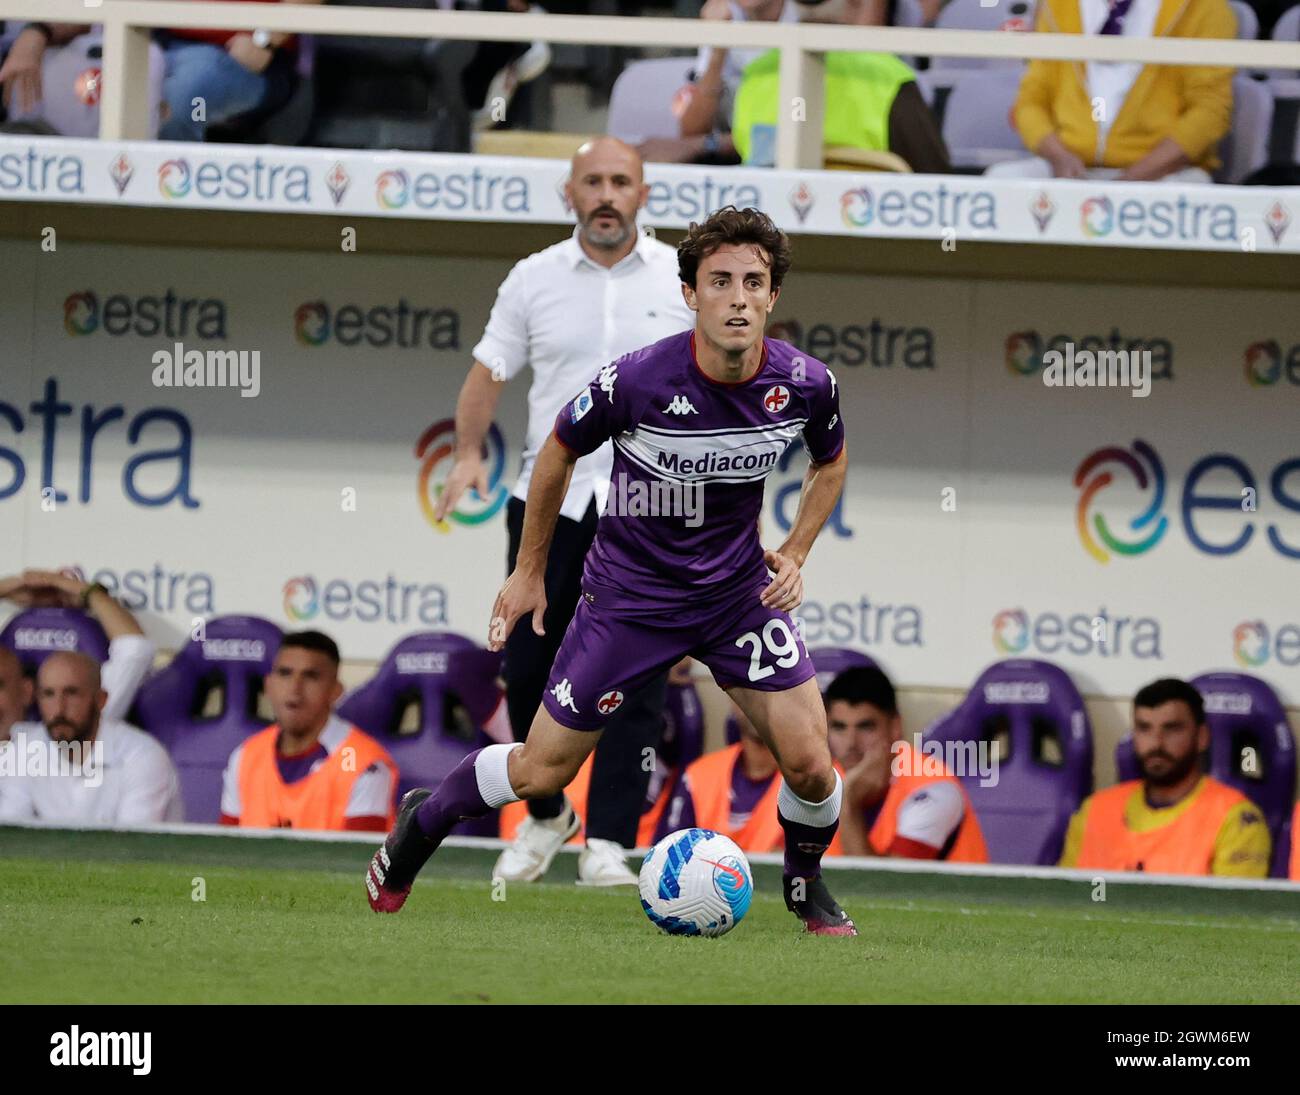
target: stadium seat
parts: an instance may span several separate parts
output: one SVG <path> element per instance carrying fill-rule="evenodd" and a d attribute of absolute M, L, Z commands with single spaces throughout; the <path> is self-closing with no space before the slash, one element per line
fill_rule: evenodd
<path fill-rule="evenodd" d="M 339 715 L 379 740 L 399 767 L 399 797 L 415 787 L 436 787 L 468 753 L 493 742 L 481 729 L 503 699 L 497 681 L 502 655 L 486 651 L 467 638 L 450 632 L 419 632 L 403 638 L 388 652 L 371 679 L 344 697 L 338 708 Z M 497 836 L 498 814 L 494 811 L 485 817 L 461 823 L 452 831 L 461 835 Z"/>
<path fill-rule="evenodd" d="M 969 70 L 942 68 L 917 74 L 917 82 L 939 125 L 954 168 L 980 171 L 998 162 L 1030 156 L 1010 118 L 1022 77 L 1021 69 Z"/>
<path fill-rule="evenodd" d="M 704 713 L 695 684 L 690 682 L 683 684 L 668 684 L 665 707 L 665 726 L 657 753 L 660 763 L 656 764 L 656 773 L 664 768 L 666 778 L 672 771 L 687 766 L 703 753 L 704 729 Z M 660 786 L 665 780 L 657 779 Z M 652 785 L 657 780 L 652 776 Z"/>
<path fill-rule="evenodd" d="M 1252 40 L 1258 38 L 1259 28 L 1258 16 L 1253 8 L 1242 0 L 1230 0 L 1230 4 L 1237 22 L 1237 31 L 1236 35 L 1237 39 Z"/>
<path fill-rule="evenodd" d="M 1269 142 L 1274 110 L 1273 94 L 1268 84 L 1239 74 L 1233 80 L 1233 113 L 1231 126 L 1220 147 L 1222 166 L 1215 174 L 1216 181 L 1236 184 L 1268 162 Z"/>
<path fill-rule="evenodd" d="M 76 651 L 86 653 L 101 663 L 108 657 L 109 639 L 98 621 L 79 609 L 56 607 L 38 607 L 21 611 L 12 616 L 0 632 L 0 645 L 15 651 L 25 675 L 34 678 L 40 665 L 49 655 L 58 651 Z M 39 717 L 34 702 L 25 716 L 31 721 Z"/>
<path fill-rule="evenodd" d="M 878 667 L 878 663 L 866 654 L 851 648 L 827 647 L 819 647 L 808 651 L 814 667 L 819 691 L 824 693 L 834 678 L 849 668 L 862 667 Z"/>
<path fill-rule="evenodd" d="M 1007 0 L 994 6 L 986 6 L 979 0 L 950 0 L 941 10 L 934 24 L 937 29 L 956 30 L 1007 31 L 1033 32 L 1034 5 L 1028 0 Z M 1018 70 L 1023 62 L 1011 59 L 960 57 L 935 57 L 930 60 L 932 68 L 950 69 L 955 68 L 1013 68 Z"/>
<path fill-rule="evenodd" d="M 1271 876 L 1286 877 L 1286 863 L 1283 837 L 1287 834 L 1296 793 L 1296 744 L 1279 697 L 1265 681 L 1247 674 L 1232 672 L 1211 672 L 1192 678 L 1190 682 L 1204 697 L 1207 724 L 1212 734 L 1208 757 L 1201 760 L 1212 777 L 1239 790 L 1260 807 L 1275 843 Z M 1141 777 L 1130 733 L 1120 740 L 1114 754 L 1120 781 Z"/>
<path fill-rule="evenodd" d="M 924 25 L 924 14 L 922 6 L 919 0 L 897 0 L 893 25 L 901 27 L 920 27 Z"/>
<path fill-rule="evenodd" d="M 1066 672 L 1049 662 L 1028 659 L 1013 659 L 994 663 L 979 676 L 960 706 L 931 725 L 923 736 L 923 742 L 997 742 L 997 783 L 981 787 L 979 773 L 959 774 L 982 828 L 992 863 L 1054 865 L 1058 860 L 1069 819 L 1093 788 L 1093 735 L 1082 697 Z"/>
<path fill-rule="evenodd" d="M 672 108 L 676 92 L 689 82 L 695 62 L 695 56 L 662 58 L 636 61 L 627 65 L 617 77 L 610 96 L 607 133 L 634 145 L 643 140 L 654 137 L 676 137 L 680 135 L 679 121 Z"/>
<path fill-rule="evenodd" d="M 278 625 L 256 616 L 230 615 L 208 620 L 203 640 L 189 639 L 167 666 L 145 681 L 136 700 L 134 721 L 165 745 L 179 773 L 187 822 L 218 823 L 223 773 L 231 752 L 251 734 L 268 725 L 269 715 L 259 712 L 264 676 L 269 672 L 283 634 Z"/>

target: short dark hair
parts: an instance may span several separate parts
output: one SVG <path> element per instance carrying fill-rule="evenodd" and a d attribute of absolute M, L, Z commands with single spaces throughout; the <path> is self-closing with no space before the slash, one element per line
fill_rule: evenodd
<path fill-rule="evenodd" d="M 791 263 L 791 250 L 788 238 L 766 214 L 755 208 L 738 209 L 731 204 L 714 212 L 701 223 L 692 222 L 687 234 L 677 248 L 680 281 L 694 289 L 700 263 L 722 246 L 748 243 L 757 245 L 767 252 L 772 289 L 779 289 Z"/>
<path fill-rule="evenodd" d="M 1197 727 L 1205 723 L 1205 715 L 1203 698 L 1197 689 L 1186 681 L 1176 678 L 1162 678 L 1145 686 L 1134 695 L 1133 708 L 1153 708 L 1172 701 L 1182 701 L 1189 707 Z"/>
<path fill-rule="evenodd" d="M 298 648 L 324 654 L 337 669 L 341 659 L 338 646 L 333 639 L 318 630 L 306 630 L 285 635 L 280 644 L 279 650 Z"/>
<path fill-rule="evenodd" d="M 895 689 L 888 677 L 882 670 L 874 666 L 856 666 L 843 671 L 834 678 L 824 693 L 824 701 L 828 709 L 832 702 L 841 701 L 854 705 L 868 702 L 890 716 L 898 714 Z"/>

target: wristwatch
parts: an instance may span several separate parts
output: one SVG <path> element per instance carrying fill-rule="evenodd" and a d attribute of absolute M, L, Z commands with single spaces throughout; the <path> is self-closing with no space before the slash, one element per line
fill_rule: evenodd
<path fill-rule="evenodd" d="M 253 31 L 251 36 L 253 44 L 259 48 L 264 49 L 271 49 L 271 32 L 263 28 L 258 28 Z"/>

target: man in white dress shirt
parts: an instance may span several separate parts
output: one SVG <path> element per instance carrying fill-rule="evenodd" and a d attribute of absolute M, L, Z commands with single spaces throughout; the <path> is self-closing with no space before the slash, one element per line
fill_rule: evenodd
<path fill-rule="evenodd" d="M 96 660 L 82 653 L 56 652 L 43 661 L 36 681 L 36 699 L 42 722 L 15 724 L 9 742 L 0 747 L 0 822 L 39 820 L 86 825 L 131 825 L 183 820 L 179 777 L 163 746 L 148 734 L 119 719 L 103 715 L 109 697 L 101 685 L 100 668 Z"/>
<path fill-rule="evenodd" d="M 488 494 L 482 446 L 505 383 L 530 366 L 529 417 L 522 467 L 506 512 L 510 538 L 507 574 L 515 568 L 532 465 L 560 410 L 612 360 L 694 325 L 680 292 L 675 249 L 640 233 L 635 218 L 649 196 L 639 153 L 622 141 L 605 136 L 584 144 L 574 156 L 564 194 L 578 221 L 572 237 L 518 261 L 501 286 L 457 404 L 455 461 L 434 512 L 440 520 L 469 488 Z M 554 656 L 577 605 L 584 559 L 609 494 L 612 448 L 609 443 L 576 463 L 547 559 L 545 635 L 536 632 L 530 620 L 520 621 L 506 642 L 504 670 L 510 719 L 517 740 L 524 740 L 539 703 Z M 667 677 L 623 701 L 597 747 L 585 815 L 586 845 L 578 860 L 580 885 L 634 885 L 638 879 L 626 866 L 625 849 L 632 846 L 649 775 L 642 757 L 658 743 Z M 539 880 L 562 845 L 583 826 L 565 797 L 529 801 L 529 816 L 494 868 L 494 877 L 515 881 Z"/>

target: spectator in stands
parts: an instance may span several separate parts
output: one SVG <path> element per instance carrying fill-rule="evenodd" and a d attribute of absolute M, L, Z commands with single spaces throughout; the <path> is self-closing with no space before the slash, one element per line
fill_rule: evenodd
<path fill-rule="evenodd" d="M 73 87 L 47 89 L 44 85 L 43 70 L 51 47 L 57 49 L 67 45 L 92 30 L 89 24 L 31 22 L 22 27 L 0 65 L 0 96 L 11 120 L 34 121 L 44 120 L 39 115 L 58 112 L 57 105 L 46 103 L 46 96 L 69 96 L 75 93 Z"/>
<path fill-rule="evenodd" d="M 824 145 L 895 153 L 919 173 L 945 173 L 951 170 L 946 146 L 916 83 L 913 70 L 892 54 L 864 52 L 832 52 L 825 54 L 825 108 L 822 119 Z M 771 50 L 752 62 L 746 69 L 735 99 L 732 127 L 733 142 L 743 161 L 765 167 L 773 164 L 779 99 L 779 51 Z"/>
<path fill-rule="evenodd" d="M 1219 165 L 1215 150 L 1230 126 L 1232 110 L 1231 69 L 1227 67 L 1033 60 L 1028 65 L 1012 115 L 1026 147 L 1035 153 L 1034 158 L 993 165 L 986 174 L 1005 177 L 1114 178 L 1125 181 L 1210 182 L 1210 171 Z M 1143 37 L 1233 39 L 1236 23 L 1226 0 L 1111 0 L 1045 0 L 1039 6 L 1038 31 Z"/>
<path fill-rule="evenodd" d="M 328 830 L 386 831 L 393 824 L 398 768 L 378 741 L 338 717 L 332 709 L 344 690 L 337 674 L 341 657 L 334 641 L 319 631 L 304 631 L 284 636 L 264 685 L 276 722 L 245 740 L 231 754 L 224 775 L 220 822 L 230 825 Z"/>
<path fill-rule="evenodd" d="M 642 143 L 638 148 L 646 160 L 666 162 L 688 162 L 699 159 L 715 162 L 739 162 L 729 131 L 733 102 L 744 68 L 764 51 L 760 49 L 727 49 L 704 46 L 698 52 L 693 81 L 679 92 L 681 137 L 677 138 L 653 138 Z M 790 23 L 799 21 L 799 10 L 793 0 L 705 0 L 699 18 L 711 21 L 764 21 Z"/>
<path fill-rule="evenodd" d="M 159 135 L 164 140 L 203 141 L 208 124 L 227 121 L 252 111 L 267 112 L 282 106 L 292 93 L 295 67 L 295 43 L 293 35 L 265 30 L 243 31 L 173 28 L 158 35 L 165 51 L 164 116 Z M 314 4 L 323 0 L 255 0 L 255 2 Z M 220 3 L 232 0 L 208 0 Z"/>
<path fill-rule="evenodd" d="M 675 787 L 658 824 L 657 839 L 682 828 L 701 827 L 727 835 L 743 850 L 749 852 L 768 852 L 781 850 L 784 839 L 777 809 L 777 798 L 780 782 L 775 758 L 752 724 L 734 704 L 730 715 L 740 729 L 740 742 L 702 756 L 689 765 Z"/>
<path fill-rule="evenodd" d="M 82 609 L 98 621 L 109 639 L 108 658 L 101 668 L 102 686 L 107 695 L 103 716 L 114 720 L 126 718 L 140 685 L 152 666 L 156 650 L 132 614 L 115 599 L 102 584 L 86 582 L 80 577 L 59 572 L 29 569 L 18 575 L 0 578 L 0 600 L 9 600 L 21 609 L 46 606 Z M 13 652 L 0 651 L 0 741 L 8 738 L 10 726 L 22 717 L 31 701 L 30 682 L 22 679 L 21 671 L 15 675 L 9 661 Z"/>
<path fill-rule="evenodd" d="M 1120 783 L 1088 797 L 1070 822 L 1060 866 L 1098 870 L 1135 870 L 1173 874 L 1267 877 L 1271 854 L 1271 840 L 1262 812 L 1241 793 L 1201 772 L 1200 758 L 1211 743 L 1201 694 L 1189 683 L 1173 678 L 1158 680 L 1140 690 L 1134 698 L 1133 742 L 1142 779 Z"/>
<path fill-rule="evenodd" d="M 937 761 L 921 757 L 905 742 L 893 684 L 880 668 L 862 666 L 849 669 L 835 677 L 825 692 L 831 754 L 844 771 L 844 800 L 840 828 L 830 853 L 944 860 L 954 862 L 988 862 L 988 856 L 978 821 L 963 788 L 953 774 L 933 771 Z"/>
<path fill-rule="evenodd" d="M 57 652 L 44 659 L 37 676 L 36 695 L 42 723 L 21 723 L 14 727 L 11 741 L 2 748 L 10 752 L 0 771 L 0 822 L 37 820 L 95 825 L 132 825 L 182 820 L 183 814 L 179 778 L 164 748 L 145 732 L 105 713 L 108 696 L 101 685 L 100 668 L 93 658 L 81 653 Z"/>
<path fill-rule="evenodd" d="M 475 129 L 484 129 L 506 120 L 510 103 L 518 87 L 539 77 L 551 64 L 552 52 L 548 43 L 539 40 L 531 42 L 480 42 L 462 73 L 462 88 L 466 102 L 474 114 Z M 484 0 L 481 10 L 545 14 L 545 7 L 527 0 Z M 439 7 L 452 7 L 450 0 L 439 0 Z"/>

